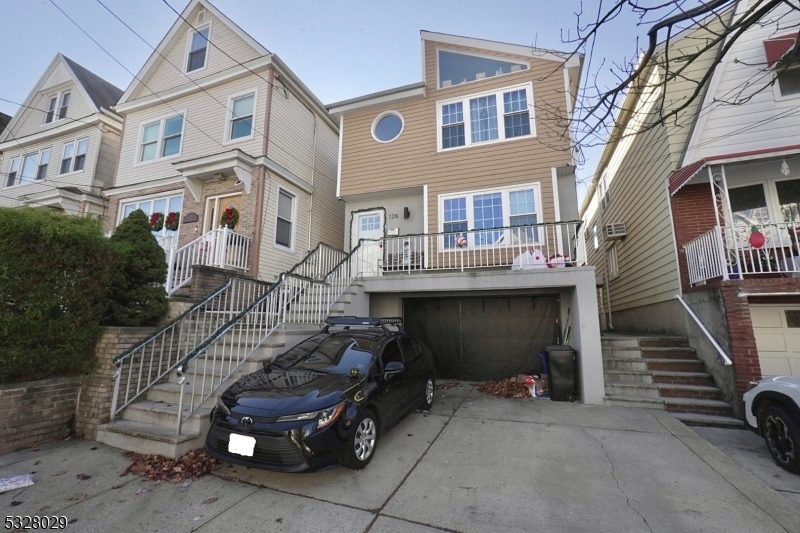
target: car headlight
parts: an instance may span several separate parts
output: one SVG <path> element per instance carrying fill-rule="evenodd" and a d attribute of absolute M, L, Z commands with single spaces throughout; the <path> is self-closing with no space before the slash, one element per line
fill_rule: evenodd
<path fill-rule="evenodd" d="M 227 415 L 231 414 L 230 410 L 223 402 L 221 396 L 217 398 L 217 400 L 216 407 L 221 410 L 221 411 Z"/>
<path fill-rule="evenodd" d="M 318 429 L 326 427 L 335 421 L 340 415 L 344 408 L 344 402 L 334 406 L 323 410 L 312 412 L 293 415 L 289 415 L 278 418 L 277 422 L 289 422 L 309 420 L 316 420 Z"/>

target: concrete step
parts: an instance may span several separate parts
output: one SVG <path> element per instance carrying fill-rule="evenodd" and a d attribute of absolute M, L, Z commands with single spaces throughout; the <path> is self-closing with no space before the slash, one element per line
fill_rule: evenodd
<path fill-rule="evenodd" d="M 318 305 L 310 303 L 296 303 L 291 306 L 291 310 L 296 311 L 314 311 L 318 309 Z M 345 305 L 350 303 L 352 301 L 348 298 L 344 300 L 339 300 L 331 305 L 331 310 L 344 310 Z"/>
<path fill-rule="evenodd" d="M 123 412 L 123 419 L 136 422 L 151 424 L 168 428 L 177 428 L 177 418 L 178 408 L 177 404 L 145 400 L 130 404 Z M 206 406 L 200 408 L 182 425 L 187 431 L 205 434 L 210 424 L 210 415 L 211 409 L 216 401 L 215 397 L 206 402 Z M 185 405 L 183 409 L 184 414 L 188 414 L 189 410 L 188 404 L 190 396 L 186 395 L 184 399 Z"/>
<path fill-rule="evenodd" d="M 730 416 L 732 413 L 732 405 L 727 402 L 719 400 L 715 400 L 688 398 L 664 398 L 666 409 L 673 413 L 681 412 L 684 413 L 692 413 L 723 416 Z"/>
<path fill-rule="evenodd" d="M 629 336 L 613 336 L 603 335 L 601 338 L 601 346 L 603 349 L 608 348 L 639 348 L 637 337 Z"/>
<path fill-rule="evenodd" d="M 646 398 L 635 396 L 628 396 L 616 395 L 614 396 L 606 396 L 604 399 L 604 404 L 608 405 L 624 407 L 646 408 L 657 409 L 665 409 L 664 399 Z"/>
<path fill-rule="evenodd" d="M 671 414 L 685 424 L 689 426 L 716 427 L 734 429 L 747 429 L 743 421 L 729 416 L 723 416 L 692 413 L 675 412 Z"/>
<path fill-rule="evenodd" d="M 722 400 L 722 392 L 718 387 L 712 386 L 677 384 L 656 384 L 661 398 L 687 398 L 713 400 Z"/>
<path fill-rule="evenodd" d="M 604 371 L 604 375 L 606 382 L 644 383 L 644 384 L 653 383 L 653 381 L 651 373 L 646 371 L 628 370 L 608 369 Z"/>
<path fill-rule="evenodd" d="M 641 359 L 635 358 L 620 358 L 617 357 L 613 358 L 603 358 L 603 365 L 604 371 L 613 370 L 617 370 L 638 371 L 643 372 L 648 371 L 647 362 Z"/>
<path fill-rule="evenodd" d="M 116 421 L 98 427 L 96 441 L 117 448 L 144 454 L 159 455 L 174 459 L 192 450 L 203 447 L 206 434 L 194 431 L 182 430 L 181 435 L 176 435 L 176 428 L 168 428 L 151 424 L 127 420 L 114 420 Z"/>
<path fill-rule="evenodd" d="M 286 313 L 285 318 L 287 322 L 300 321 L 304 320 L 310 316 L 314 316 L 305 311 L 301 310 L 296 310 L 294 308 Z M 339 316 L 344 315 L 345 312 L 344 309 L 330 309 L 320 316 L 326 317 L 331 316 Z"/>
<path fill-rule="evenodd" d="M 607 397 L 623 396 L 628 397 L 653 398 L 659 398 L 659 390 L 657 386 L 653 384 L 605 381 L 605 393 Z"/>
<path fill-rule="evenodd" d="M 714 381 L 711 375 L 705 372 L 687 372 L 665 371 L 652 371 L 650 374 L 654 383 L 685 385 L 704 385 L 711 386 L 715 385 Z"/>
<path fill-rule="evenodd" d="M 167 382 L 154 385 L 147 391 L 146 400 L 156 403 L 163 403 L 169 405 L 177 405 L 179 401 L 181 386 L 175 382 Z M 222 382 L 220 387 L 218 378 L 212 381 L 207 377 L 204 386 L 201 377 L 195 386 L 194 390 L 198 393 L 202 390 L 203 394 L 212 393 L 213 389 L 217 389 L 213 394 L 215 402 L 216 397 L 243 376 L 239 374 L 233 374 L 235 375 Z M 185 393 L 186 399 L 193 389 L 191 381 L 187 379 Z"/>

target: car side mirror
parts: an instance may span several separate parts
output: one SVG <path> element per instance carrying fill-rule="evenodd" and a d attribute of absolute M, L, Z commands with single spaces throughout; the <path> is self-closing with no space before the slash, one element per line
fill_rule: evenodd
<path fill-rule="evenodd" d="M 402 372 L 405 368 L 404 364 L 400 362 L 395 361 L 387 363 L 384 370 L 384 375 L 388 377 L 390 375 L 396 374 Z"/>

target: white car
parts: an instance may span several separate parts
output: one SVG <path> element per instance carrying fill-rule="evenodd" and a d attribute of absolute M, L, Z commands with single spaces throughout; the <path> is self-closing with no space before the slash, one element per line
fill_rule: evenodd
<path fill-rule="evenodd" d="M 751 383 L 751 387 L 743 396 L 745 407 L 745 422 L 750 429 L 763 436 L 773 458 L 778 465 L 788 471 L 795 473 L 800 472 L 800 377 L 778 376 Z"/>

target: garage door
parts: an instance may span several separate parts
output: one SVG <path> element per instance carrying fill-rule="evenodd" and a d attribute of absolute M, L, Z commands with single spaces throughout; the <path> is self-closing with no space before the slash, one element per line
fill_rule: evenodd
<path fill-rule="evenodd" d="M 553 295 L 536 297 L 434 298 L 413 298 L 404 300 L 404 323 L 408 332 L 417 337 L 433 351 L 438 377 L 449 379 L 481 380 L 506 378 L 521 373 L 530 374 L 540 372 L 540 360 L 538 354 L 544 346 L 556 343 L 558 334 L 559 299 Z"/>
<path fill-rule="evenodd" d="M 750 310 L 762 374 L 764 376 L 787 375 L 800 376 L 800 305 L 781 306 L 751 305 Z"/>

